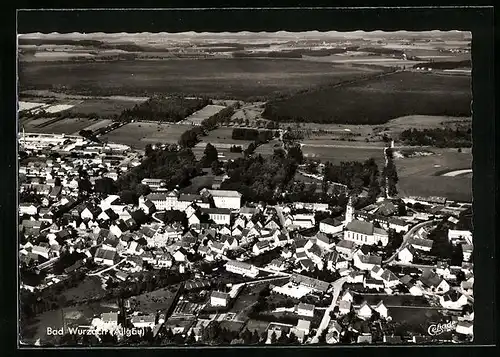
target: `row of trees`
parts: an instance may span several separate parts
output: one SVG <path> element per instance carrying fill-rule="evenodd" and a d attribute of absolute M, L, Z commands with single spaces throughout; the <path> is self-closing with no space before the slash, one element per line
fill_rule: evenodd
<path fill-rule="evenodd" d="M 249 128 L 234 128 L 232 132 L 232 139 L 237 140 L 249 140 L 253 141 L 266 142 L 272 139 L 276 134 L 276 132 L 269 130 L 261 130 Z"/>
<path fill-rule="evenodd" d="M 386 164 L 383 170 L 382 174 L 382 178 L 384 183 L 383 187 L 385 192 L 387 196 L 393 197 L 398 193 L 396 185 L 397 185 L 399 179 L 398 178 L 396 167 L 394 161 L 394 156 L 392 148 L 386 148 L 385 151 L 386 160 Z"/>
<path fill-rule="evenodd" d="M 195 146 L 199 141 L 199 136 L 206 136 L 208 131 L 215 129 L 218 125 L 230 119 L 234 113 L 234 109 L 232 107 L 228 107 L 208 118 L 203 120 L 200 126 L 196 126 L 192 128 L 185 131 L 181 136 L 178 142 L 179 145 L 184 148 L 191 148 Z"/>
<path fill-rule="evenodd" d="M 422 146 L 449 147 L 459 148 L 472 146 L 472 142 L 471 127 L 465 128 L 457 128 L 454 130 L 450 128 L 436 128 L 419 130 L 414 128 L 403 131 L 400 135 L 400 139 L 407 145 Z"/>

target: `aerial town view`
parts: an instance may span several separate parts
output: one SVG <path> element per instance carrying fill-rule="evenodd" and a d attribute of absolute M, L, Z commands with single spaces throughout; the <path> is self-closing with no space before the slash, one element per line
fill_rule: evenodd
<path fill-rule="evenodd" d="M 19 346 L 150 346 L 427 344 L 472 342 L 474 325 L 472 195 L 471 33 L 458 31 L 396 32 L 280 32 L 195 33 L 28 33 L 18 35 L 19 303 Z"/>

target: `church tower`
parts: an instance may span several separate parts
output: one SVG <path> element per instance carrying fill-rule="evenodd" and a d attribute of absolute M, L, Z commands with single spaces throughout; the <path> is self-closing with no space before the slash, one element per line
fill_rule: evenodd
<path fill-rule="evenodd" d="M 353 196 L 350 196 L 349 199 L 346 209 L 345 216 L 345 223 L 346 225 L 351 222 L 354 218 L 354 217 Z"/>

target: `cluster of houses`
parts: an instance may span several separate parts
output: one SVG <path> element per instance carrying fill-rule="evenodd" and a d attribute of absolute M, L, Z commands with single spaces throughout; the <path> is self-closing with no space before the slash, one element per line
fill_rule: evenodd
<path fill-rule="evenodd" d="M 242 205 L 242 195 L 235 190 L 203 189 L 195 195 L 166 189 L 164 180 L 145 178 L 141 183 L 150 187 L 152 193 L 139 197 L 138 205 L 124 204 L 118 195 L 92 196 L 83 202 L 78 197 L 78 179 L 83 169 L 93 185 L 98 178 L 106 177 L 115 180 L 124 172 L 139 164 L 138 157 L 121 147 L 112 148 L 90 144 L 78 137 L 34 135 L 23 138 L 24 147 L 34 152 L 48 148 L 60 153 L 58 158 L 30 162 L 20 167 L 20 192 L 30 192 L 41 200 L 20 203 L 20 260 L 28 265 L 34 264 L 41 270 L 50 267 L 64 254 L 80 253 L 84 257 L 66 269 L 68 273 L 77 270 L 90 260 L 99 266 L 98 271 L 112 267 L 114 275 L 102 274 L 103 281 L 112 278 L 119 281 L 126 281 L 132 273 L 147 269 L 175 269 L 182 273 L 196 268 L 195 262 L 202 260 L 208 262 L 225 261 L 225 271 L 249 278 L 258 278 L 260 271 L 290 274 L 290 279 L 284 284 L 273 285 L 272 292 L 299 299 L 309 294 L 325 295 L 331 291 L 331 284 L 308 276 L 318 270 L 337 274 L 364 291 L 394 294 L 404 291 L 415 296 L 435 296 L 444 309 L 459 309 L 471 302 L 473 282 L 471 257 L 472 251 L 472 234 L 468 231 L 449 230 L 448 239 L 454 244 L 461 244 L 464 257 L 462 267 L 451 267 L 442 261 L 435 267 L 410 274 L 397 273 L 383 262 L 382 253 L 389 243 L 390 230 L 405 234 L 417 223 L 427 220 L 431 217 L 418 213 L 403 217 L 398 216 L 398 206 L 390 200 L 383 200 L 356 211 L 351 197 L 343 217 L 316 220 L 317 213 L 330 213 L 328 205 L 319 203 L 296 203 L 271 206 L 260 203 Z M 433 243 L 418 232 L 406 239 L 397 253 L 398 262 L 411 265 L 419 255 L 431 251 Z M 210 306 L 225 307 L 238 296 L 241 285 L 229 291 L 211 291 Z M 382 301 L 375 305 L 364 304 L 355 311 L 359 317 L 369 318 L 375 310 L 383 318 L 387 318 L 387 309 Z M 133 326 L 154 328 L 165 321 L 164 316 L 131 316 Z M 95 328 L 114 328 L 119 326 L 114 312 L 93 321 Z M 302 340 L 310 333 L 310 321 L 301 320 L 290 329 Z M 273 252 L 278 252 L 270 263 L 259 266 L 246 262 L 250 258 Z M 352 310 L 352 300 L 346 291 L 338 303 L 340 315 Z M 338 341 L 341 332 L 338 323 L 333 321 L 328 328 L 327 341 Z M 296 309 L 299 316 L 309 317 L 314 313 L 315 305 L 299 304 Z M 443 206 L 433 216 L 444 214 L 456 217 L 464 208 Z M 447 200 L 411 198 L 409 202 L 433 205 L 445 205 Z M 183 220 L 165 221 L 164 216 L 170 211 L 182 212 Z M 457 271 L 464 272 L 465 280 L 457 283 Z M 57 282 L 57 277 L 52 277 L 46 286 Z M 277 324 L 274 332 L 283 331 Z"/>

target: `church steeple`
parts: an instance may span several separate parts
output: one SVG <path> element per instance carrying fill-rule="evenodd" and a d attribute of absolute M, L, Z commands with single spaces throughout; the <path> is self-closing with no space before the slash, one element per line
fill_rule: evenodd
<path fill-rule="evenodd" d="M 345 223 L 346 225 L 351 222 L 354 218 L 354 217 L 353 196 L 349 196 L 348 204 L 347 205 L 345 215 Z"/>

